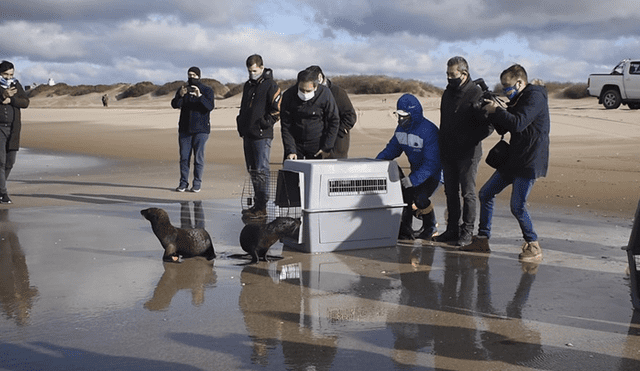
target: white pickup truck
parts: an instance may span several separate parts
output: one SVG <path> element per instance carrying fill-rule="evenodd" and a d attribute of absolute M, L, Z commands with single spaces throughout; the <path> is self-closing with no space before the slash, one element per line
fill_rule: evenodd
<path fill-rule="evenodd" d="M 640 109 L 640 60 L 633 60 L 625 59 L 618 64 L 610 74 L 593 74 L 589 75 L 588 84 L 588 92 L 590 96 L 598 97 L 601 104 L 607 109 L 616 109 L 622 104 L 626 104 L 631 109 Z"/>

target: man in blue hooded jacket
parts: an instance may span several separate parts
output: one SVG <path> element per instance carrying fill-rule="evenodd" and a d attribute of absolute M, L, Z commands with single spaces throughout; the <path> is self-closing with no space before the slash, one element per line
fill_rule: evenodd
<path fill-rule="evenodd" d="M 179 185 L 176 189 L 177 192 L 184 192 L 188 187 L 188 181 L 191 155 L 194 155 L 194 173 L 191 192 L 200 192 L 204 165 L 205 148 L 210 132 L 210 113 L 214 108 L 214 90 L 200 81 L 201 73 L 199 67 L 191 67 L 188 71 L 188 84 L 179 88 L 171 102 L 171 106 L 175 109 L 181 109 L 178 126 L 179 138 L 180 166 L 180 178 Z"/>
<path fill-rule="evenodd" d="M 408 205 L 404 208 L 398 239 L 414 240 L 412 225 L 414 215 L 423 221 L 423 228 L 418 237 L 424 240 L 432 240 L 433 234 L 437 231 L 435 212 L 430 198 L 439 187 L 441 179 L 441 168 L 438 139 L 438 128 L 430 121 L 423 116 L 423 109 L 417 98 L 410 94 L 405 94 L 398 99 L 396 115 L 398 120 L 398 125 L 393 136 L 385 148 L 377 155 L 376 159 L 392 160 L 405 153 L 410 164 L 410 174 L 401 179 L 404 201 Z"/>

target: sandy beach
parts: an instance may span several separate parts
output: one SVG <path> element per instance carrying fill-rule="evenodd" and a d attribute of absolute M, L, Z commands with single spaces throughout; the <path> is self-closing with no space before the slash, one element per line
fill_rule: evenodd
<path fill-rule="evenodd" d="M 91 156 L 103 159 L 100 166 L 94 166 L 76 171 L 72 166 L 43 174 L 27 172 L 31 165 L 27 156 L 19 156 L 9 183 L 9 191 L 15 203 L 9 207 L 29 207 L 83 203 L 83 197 L 72 196 L 77 193 L 90 193 L 84 197 L 103 195 L 157 199 L 189 198 L 196 195 L 172 193 L 178 181 L 177 128 L 178 111 L 170 107 L 170 96 L 131 98 L 112 102 L 108 108 L 102 108 L 99 94 L 90 94 L 78 97 L 34 97 L 28 109 L 23 110 L 22 147 L 40 153 L 62 153 Z M 638 149 L 640 127 L 637 123 L 638 112 L 625 107 L 615 110 L 604 110 L 594 97 L 575 100 L 550 98 L 550 108 L 552 120 L 550 168 L 548 176 L 538 180 L 530 197 L 530 204 L 556 206 L 608 215 L 632 217 L 636 209 L 640 187 L 640 156 Z M 235 198 L 241 193 L 245 177 L 242 141 L 235 128 L 235 118 L 239 108 L 240 96 L 216 101 L 216 108 L 212 113 L 212 131 L 207 147 L 203 191 L 196 197 L 200 199 Z M 374 157 L 384 146 L 394 130 L 393 111 L 399 94 L 385 95 L 352 95 L 351 99 L 358 112 L 358 122 L 352 133 L 350 157 Z M 427 117 L 439 126 L 439 96 L 420 97 Z M 277 127 L 272 150 L 272 170 L 280 166 L 283 150 Z M 478 177 L 478 188 L 491 175 L 492 169 L 482 162 Z M 500 138 L 495 133 L 484 141 L 484 153 Z M 406 167 L 404 155 L 398 162 Z M 508 192 L 500 198 L 506 199 Z"/>
<path fill-rule="evenodd" d="M 503 370 L 530 369 L 559 370 L 579 369 L 640 370 L 640 314 L 631 304 L 626 252 L 620 249 L 629 239 L 638 196 L 638 113 L 625 108 L 606 112 L 593 100 L 551 100 L 552 142 L 549 177 L 538 180 L 530 199 L 532 216 L 543 246 L 544 260 L 540 265 L 517 261 L 522 235 L 506 204 L 509 191 L 501 195 L 495 212 L 490 254 L 465 252 L 421 242 L 319 254 L 296 252 L 277 243 L 268 251 L 279 259 L 247 266 L 232 256 L 243 252 L 237 239 L 244 227 L 239 210 L 245 175 L 241 142 L 234 127 L 240 97 L 216 102 L 202 193 L 178 193 L 177 112 L 169 107 L 169 98 L 143 98 L 115 102 L 104 109 L 98 96 L 35 98 L 23 113 L 23 147 L 8 185 L 14 204 L 0 207 L 0 370 L 122 370 L 299 369 L 348 370 L 371 369 Z M 201 258 L 183 259 L 180 264 L 162 263 L 162 248 L 139 210 L 153 206 L 165 208 L 175 226 L 201 225 L 211 234 L 217 256 L 211 263 Z M 392 112 L 398 95 L 351 97 L 360 117 L 353 134 L 351 157 L 374 157 L 395 130 Z M 439 97 L 422 97 L 426 116 L 438 124 Z M 283 145 L 277 136 L 272 149 L 272 169 L 279 168 Z M 442 223 L 445 205 L 442 187 L 435 197 L 436 214 Z M 490 175 L 492 170 L 482 162 L 478 178 L 479 187 Z M 499 138 L 495 134 L 485 142 L 485 153 Z"/>

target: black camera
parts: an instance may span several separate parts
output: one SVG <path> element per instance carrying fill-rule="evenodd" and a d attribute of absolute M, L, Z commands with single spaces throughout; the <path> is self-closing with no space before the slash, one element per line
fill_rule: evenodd
<path fill-rule="evenodd" d="M 472 107 L 477 110 L 481 110 L 488 103 L 484 100 L 490 100 L 494 101 L 500 105 L 502 104 L 501 100 L 497 97 L 499 96 L 491 91 L 490 91 L 483 78 L 480 78 L 472 81 L 482 89 L 482 95 L 477 101 L 472 104 Z"/>

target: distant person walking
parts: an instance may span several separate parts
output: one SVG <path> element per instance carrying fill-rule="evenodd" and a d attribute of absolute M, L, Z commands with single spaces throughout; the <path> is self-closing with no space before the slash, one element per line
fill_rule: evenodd
<path fill-rule="evenodd" d="M 318 83 L 329 88 L 337 104 L 340 120 L 340 124 L 333 150 L 328 158 L 348 158 L 348 153 L 350 145 L 350 132 L 356 123 L 357 119 L 357 114 L 350 100 L 346 91 L 338 85 L 332 83 L 324 74 L 321 68 L 315 64 L 306 69 L 317 75 Z"/>
<path fill-rule="evenodd" d="M 210 132 L 210 113 L 214 108 L 214 90 L 201 82 L 201 70 L 197 67 L 190 67 L 188 71 L 188 84 L 180 87 L 171 101 L 171 106 L 175 109 L 180 109 L 180 113 L 178 125 L 180 161 L 180 180 L 176 192 L 183 192 L 188 188 L 191 157 L 193 154 L 194 160 L 194 168 L 191 192 L 197 192 L 201 190 L 204 165 L 205 148 Z"/>
<path fill-rule="evenodd" d="M 299 71 L 296 84 L 288 89 L 283 93 L 281 109 L 281 131 L 284 149 L 284 159 L 323 159 L 328 158 L 335 142 L 340 121 L 337 105 L 329 88 L 318 84 L 317 75 L 307 70 Z"/>
<path fill-rule="evenodd" d="M 108 94 L 104 94 L 101 99 L 102 101 L 103 107 L 108 107 L 108 104 L 109 98 Z"/>
<path fill-rule="evenodd" d="M 508 157 L 506 164 L 496 170 L 478 193 L 481 204 L 478 235 L 473 243 L 460 249 L 471 251 L 489 251 L 489 239 L 491 235 L 492 218 L 495 196 L 512 184 L 512 190 L 510 204 L 511 211 L 519 223 L 522 234 L 525 241 L 521 248 L 519 259 L 525 262 L 539 262 L 542 258 L 542 251 L 526 206 L 528 197 L 537 178 L 546 176 L 549 157 L 549 146 L 550 118 L 547 93 L 545 87 L 529 84 L 526 70 L 520 65 L 516 64 L 503 71 L 500 77 L 504 94 L 510 100 L 505 110 L 495 102 L 487 100 L 486 110 L 489 115 L 489 119 L 499 134 L 510 133 Z"/>
<path fill-rule="evenodd" d="M 258 54 L 247 57 L 246 64 L 250 79 L 244 84 L 243 92 L 239 114 L 236 119 L 238 132 L 243 139 L 243 145 L 246 168 L 249 173 L 255 194 L 253 207 L 243 211 L 243 216 L 251 218 L 266 217 L 266 207 L 268 200 L 271 146 L 274 134 L 272 129 L 280 116 L 280 106 L 281 90 L 273 79 L 273 70 L 264 67 L 262 57 Z"/>
<path fill-rule="evenodd" d="M 20 146 L 21 120 L 21 108 L 27 108 L 30 102 L 23 88 L 19 82 L 14 76 L 15 69 L 13 63 L 3 60 L 0 64 L 0 203 L 5 204 L 13 203 L 8 194 L 7 186 L 6 182 L 16 160 L 17 152 Z"/>

